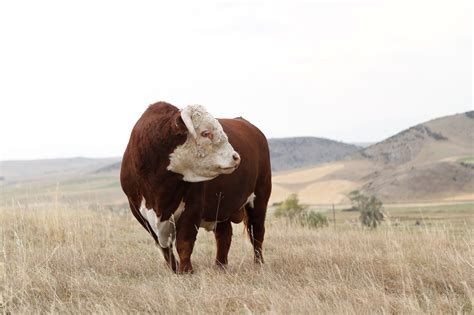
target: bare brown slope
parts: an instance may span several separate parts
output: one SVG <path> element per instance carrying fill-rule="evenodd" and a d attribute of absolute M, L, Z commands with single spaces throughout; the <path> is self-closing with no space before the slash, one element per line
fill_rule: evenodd
<path fill-rule="evenodd" d="M 474 168 L 472 164 L 460 163 L 463 158 L 474 157 L 474 111 L 436 119 L 410 128 L 381 142 L 367 148 L 342 161 L 315 167 L 307 170 L 281 174 L 274 178 L 275 193 L 271 199 L 278 202 L 290 193 L 297 193 L 304 203 L 348 203 L 346 196 L 354 188 L 377 196 L 386 202 L 405 202 L 463 200 L 474 200 Z"/>
<path fill-rule="evenodd" d="M 407 130 L 363 151 L 369 161 L 375 162 L 376 171 L 365 178 L 365 184 L 361 187 L 364 191 L 378 196 L 387 201 L 414 201 L 458 199 L 471 195 L 474 199 L 474 169 L 460 163 L 459 159 L 466 157 L 474 156 L 474 116 L 471 112 L 436 119 Z"/>
<path fill-rule="evenodd" d="M 352 158 L 359 159 L 367 159 L 378 164 L 389 165 L 401 165 L 407 163 L 412 163 L 417 164 L 436 161 L 444 158 L 465 156 L 473 154 L 474 132 L 474 112 L 468 112 L 466 113 L 453 115 L 436 119 L 407 129 L 383 141 L 369 147 L 355 154 Z"/>
<path fill-rule="evenodd" d="M 474 169 L 463 166 L 459 163 L 453 162 L 445 162 L 441 161 L 422 165 L 383 170 L 378 174 L 370 174 L 366 183 L 362 186 L 362 190 L 377 196 L 383 200 L 392 202 L 425 201 L 430 201 L 434 200 L 438 201 L 447 200 L 453 201 L 469 199 L 474 201 Z"/>

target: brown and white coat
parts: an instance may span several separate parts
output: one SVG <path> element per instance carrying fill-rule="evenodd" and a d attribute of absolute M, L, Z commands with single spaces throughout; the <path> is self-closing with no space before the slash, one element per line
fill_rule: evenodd
<path fill-rule="evenodd" d="M 132 213 L 141 224 L 152 236 L 161 249 L 170 268 L 177 272 L 192 272 L 191 255 L 199 226 L 214 231 L 217 245 L 216 263 L 220 266 L 226 266 L 232 235 L 231 222 L 240 223 L 245 217 L 246 228 L 254 248 L 255 261 L 259 263 L 263 262 L 262 247 L 265 231 L 264 224 L 268 200 L 271 192 L 271 170 L 268 144 L 266 139 L 259 129 L 243 119 L 215 119 L 201 105 L 192 105 L 181 110 L 165 102 L 160 102 L 149 106 L 133 128 L 130 139 L 123 158 L 121 170 L 121 185 L 128 198 Z M 175 259 L 172 246 L 175 240 L 180 263 Z"/>

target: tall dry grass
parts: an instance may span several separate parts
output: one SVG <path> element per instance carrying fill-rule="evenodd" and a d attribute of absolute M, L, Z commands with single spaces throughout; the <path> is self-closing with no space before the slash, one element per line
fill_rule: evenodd
<path fill-rule="evenodd" d="M 472 313 L 474 280 L 473 259 L 473 231 L 469 225 L 454 229 L 440 226 L 425 227 L 385 226 L 373 232 L 352 227 L 327 228 L 314 230 L 288 225 L 284 222 L 269 217 L 265 245 L 266 264 L 262 267 L 254 266 L 250 245 L 243 235 L 241 226 L 234 226 L 234 237 L 230 255 L 230 266 L 225 272 L 213 267 L 213 261 L 215 252 L 213 234 L 200 230 L 193 256 L 196 273 L 192 275 L 176 276 L 165 267 L 161 253 L 153 244 L 152 240 L 128 212 L 118 213 L 102 210 L 93 210 L 85 206 L 56 205 L 49 208 L 42 206 L 17 207 L 0 209 L 2 251 L 0 312 L 7 313 L 184 313 L 401 313 Z"/>

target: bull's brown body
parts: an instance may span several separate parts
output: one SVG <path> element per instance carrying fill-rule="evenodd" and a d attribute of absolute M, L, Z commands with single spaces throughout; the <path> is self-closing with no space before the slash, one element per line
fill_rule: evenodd
<path fill-rule="evenodd" d="M 228 137 L 229 142 L 240 155 L 241 159 L 240 166 L 231 174 L 221 175 L 210 181 L 194 183 L 184 182 L 181 175 L 168 171 L 169 156 L 177 146 L 183 144 L 187 138 L 187 132 L 179 118 L 179 109 L 169 104 L 162 102 L 150 106 L 135 125 L 128 145 L 123 158 L 121 173 L 121 181 L 122 187 L 128 198 L 132 212 L 137 219 L 150 233 L 157 243 L 157 237 L 150 227 L 148 221 L 139 213 L 142 200 L 146 200 L 146 207 L 155 211 L 162 221 L 170 219 L 182 200 L 185 204 L 185 210 L 176 224 L 176 247 L 181 263 L 177 264 L 171 247 L 162 248 L 165 258 L 173 270 L 183 272 L 193 271 L 190 258 L 201 220 L 218 222 L 214 229 L 217 245 L 216 264 L 226 265 L 232 236 L 231 221 L 238 223 L 246 216 L 247 231 L 254 248 L 255 262 L 263 262 L 262 247 L 265 230 L 264 224 L 268 200 L 271 192 L 271 169 L 268 145 L 265 136 L 253 125 L 242 119 L 218 119 Z M 252 206 L 247 202 L 252 193 L 256 196 Z"/>

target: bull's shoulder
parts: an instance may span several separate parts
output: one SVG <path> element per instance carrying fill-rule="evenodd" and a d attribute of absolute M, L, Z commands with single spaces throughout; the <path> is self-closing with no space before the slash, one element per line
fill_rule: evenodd
<path fill-rule="evenodd" d="M 218 119 L 222 126 L 223 126 L 224 130 L 228 129 L 231 130 L 240 130 L 260 135 L 264 137 L 266 137 L 265 136 L 262 131 L 248 120 L 242 117 L 236 117 L 238 118 L 229 119 L 225 118 L 221 119 Z"/>
<path fill-rule="evenodd" d="M 169 163 L 169 155 L 177 146 L 185 142 L 186 138 L 186 134 L 183 126 L 180 130 L 176 125 L 176 119 L 180 114 L 179 109 L 169 103 L 163 102 L 158 102 L 149 106 L 139 119 L 133 128 L 130 137 L 128 145 L 123 158 L 124 163 L 121 170 L 125 179 L 127 175 L 139 177 L 141 181 L 145 177 L 151 176 L 158 179 L 167 173 L 166 168 Z"/>

